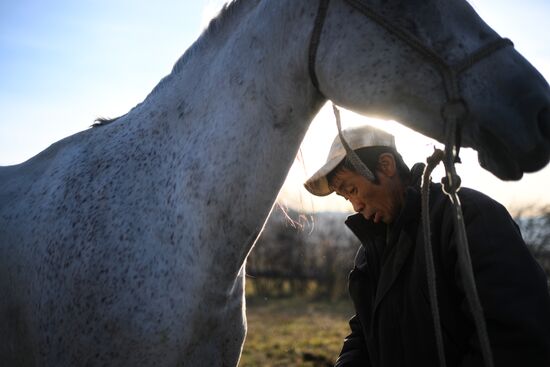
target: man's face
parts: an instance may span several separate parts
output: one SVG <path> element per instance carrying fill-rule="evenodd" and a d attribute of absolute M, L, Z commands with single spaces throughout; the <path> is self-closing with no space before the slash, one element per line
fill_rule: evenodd
<path fill-rule="evenodd" d="M 343 169 L 334 176 L 331 184 L 338 196 L 342 196 L 351 203 L 355 211 L 362 214 L 367 220 L 371 220 L 377 223 L 382 222 L 388 224 L 392 223 L 398 215 L 402 205 L 403 199 L 403 189 L 401 182 L 396 174 L 388 175 L 384 170 L 376 172 L 379 182 L 378 184 L 373 183 L 365 178 L 365 177 L 347 169 Z"/>

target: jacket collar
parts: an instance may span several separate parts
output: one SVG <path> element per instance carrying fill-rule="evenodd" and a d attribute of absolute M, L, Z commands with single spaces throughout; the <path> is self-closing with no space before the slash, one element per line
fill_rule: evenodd
<path fill-rule="evenodd" d="M 409 187 L 407 190 L 405 204 L 398 218 L 389 232 L 389 240 L 387 238 L 388 254 L 382 267 L 378 284 L 373 312 L 376 312 L 379 304 L 394 284 L 410 254 L 415 245 L 416 233 L 420 216 L 421 204 L 420 192 L 414 188 Z"/>

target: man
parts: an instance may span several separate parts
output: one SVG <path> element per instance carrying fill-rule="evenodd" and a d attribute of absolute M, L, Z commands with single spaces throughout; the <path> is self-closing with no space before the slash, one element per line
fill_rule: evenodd
<path fill-rule="evenodd" d="M 362 243 L 355 260 L 355 265 L 349 276 L 349 291 L 357 314 L 350 320 L 351 334 L 346 338 L 336 366 L 341 367 L 439 366 L 438 353 L 429 298 L 420 208 L 421 204 L 420 183 L 423 165 L 417 163 L 410 171 L 396 149 L 393 136 L 371 127 L 362 127 L 343 131 L 346 141 L 376 177 L 374 183 L 358 173 L 348 159 L 338 136 L 333 142 L 326 164 L 304 184 L 313 195 L 324 196 L 334 192 L 350 202 L 357 213 L 345 222 Z M 495 366 L 550 366 L 550 298 L 544 273 L 529 252 L 516 225 L 504 207 L 485 195 L 470 189 L 463 188 L 458 192 L 462 205 L 477 289 L 484 313 Z M 483 360 L 474 322 L 468 306 L 457 259 L 452 206 L 439 184 L 430 184 L 430 218 L 433 255 L 436 270 L 437 290 L 446 366 L 483 366 Z"/>

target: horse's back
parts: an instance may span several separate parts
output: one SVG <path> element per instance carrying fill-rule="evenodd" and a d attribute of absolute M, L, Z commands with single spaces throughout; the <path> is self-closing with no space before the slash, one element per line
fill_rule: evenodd
<path fill-rule="evenodd" d="M 46 149 L 22 163 L 16 165 L 6 166 L 0 166 L 0 213 L 4 213 L 11 211 L 19 203 L 24 200 L 25 195 L 30 193 L 32 189 L 44 184 L 48 185 L 50 183 L 51 175 L 58 175 L 63 174 L 64 166 L 71 160 L 78 159 L 75 149 L 78 149 L 80 142 L 86 141 L 87 131 L 85 131 L 68 137 L 53 144 Z"/>
<path fill-rule="evenodd" d="M 29 235 L 34 232 L 38 234 L 38 229 L 47 223 L 47 219 L 55 219 L 52 214 L 48 212 L 47 207 L 52 205 L 57 198 L 52 194 L 55 190 L 60 188 L 59 182 L 63 177 L 68 169 L 66 165 L 71 160 L 78 159 L 75 149 L 83 133 L 79 133 L 55 143 L 45 150 L 21 164 L 0 167 L 0 250 L 6 251 L 10 249 L 18 253 L 23 253 L 28 245 Z M 3 258 L 0 262 L 0 267 L 3 267 L 8 259 Z M 33 252 L 40 249 L 32 248 Z"/>

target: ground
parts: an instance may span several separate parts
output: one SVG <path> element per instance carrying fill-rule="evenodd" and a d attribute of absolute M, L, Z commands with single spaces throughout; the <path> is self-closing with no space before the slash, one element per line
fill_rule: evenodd
<path fill-rule="evenodd" d="M 348 320 L 353 313 L 350 301 L 327 302 L 311 301 L 299 298 L 273 299 L 259 299 L 249 300 L 247 308 L 248 332 L 239 367 L 324 367 L 333 366 L 341 348 L 343 340 L 349 332 Z"/>

